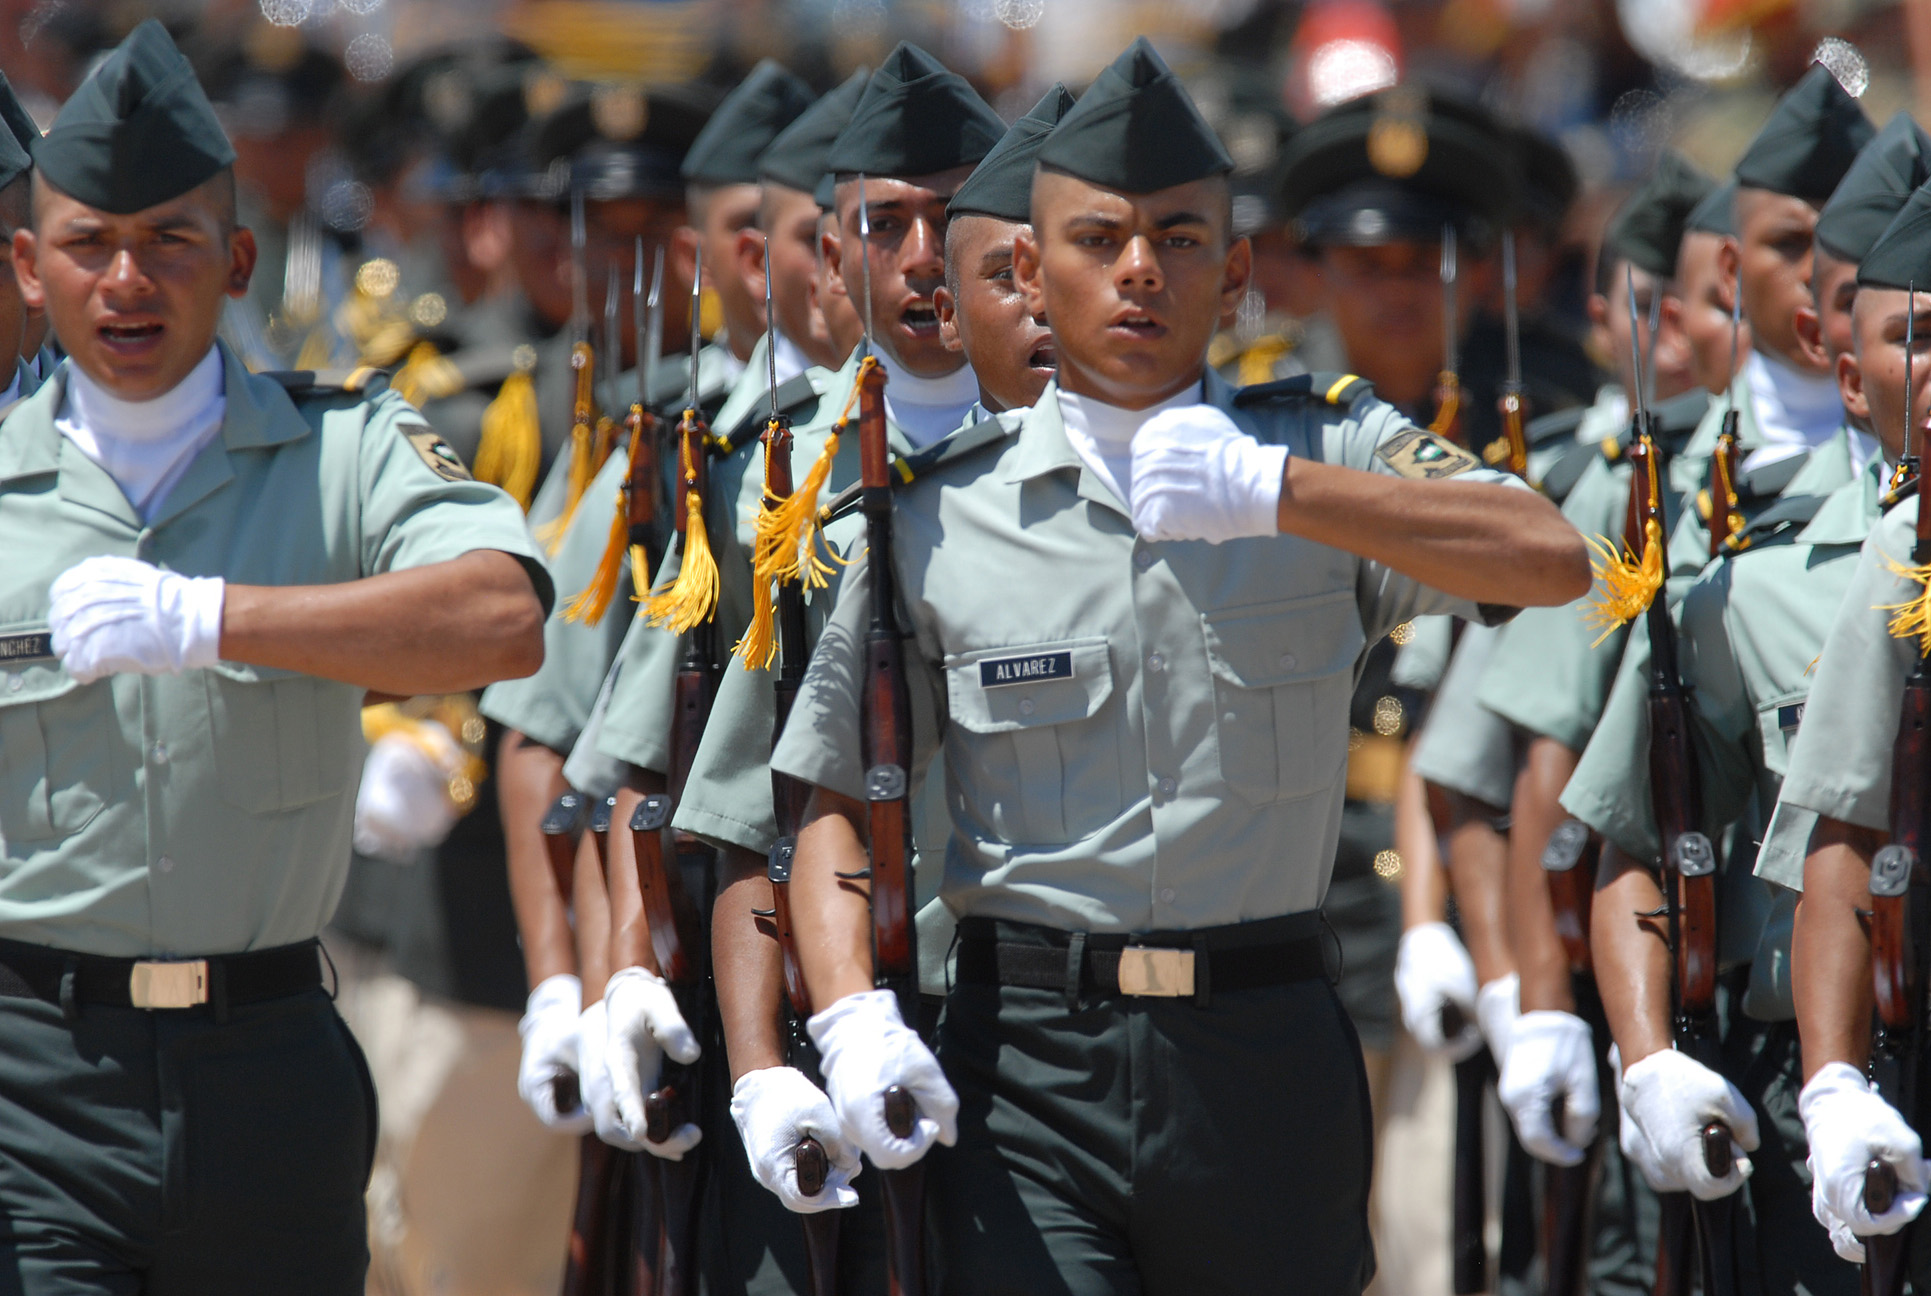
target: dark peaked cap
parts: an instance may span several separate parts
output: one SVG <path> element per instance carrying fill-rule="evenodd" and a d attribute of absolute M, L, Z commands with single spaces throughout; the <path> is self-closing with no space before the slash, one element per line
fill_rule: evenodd
<path fill-rule="evenodd" d="M 1039 154 L 1039 163 L 1119 193 L 1145 194 L 1232 171 L 1234 163 L 1178 78 L 1144 37 L 1138 38 L 1100 74 L 1050 136 Z"/>
<path fill-rule="evenodd" d="M 1691 210 L 1685 224 L 1685 233 L 1696 232 L 1732 237 L 1736 237 L 1733 207 L 1738 185 L 1735 179 L 1731 178 L 1715 188 Z"/>
<path fill-rule="evenodd" d="M 1040 149 L 1077 101 L 1062 83 L 1056 83 L 1027 115 L 1018 120 L 953 195 L 947 209 L 950 216 L 983 215 L 1015 223 L 1027 223 L 1030 219 L 1030 196 L 1035 166 Z"/>
<path fill-rule="evenodd" d="M 758 158 L 776 137 L 813 103 L 813 94 L 805 82 L 772 59 L 765 59 L 725 98 L 691 146 L 681 169 L 685 181 L 714 185 L 758 183 Z"/>
<path fill-rule="evenodd" d="M 34 163 L 56 188 L 87 205 L 114 214 L 132 214 L 185 194 L 233 163 L 236 155 L 190 65 L 156 19 L 141 22 L 65 103 L 48 134 L 33 146 Z"/>
<path fill-rule="evenodd" d="M 757 161 L 758 178 L 811 194 L 829 173 L 827 162 L 832 146 L 849 122 L 871 78 L 870 68 L 860 68 L 839 86 L 818 99 L 772 140 Z"/>
<path fill-rule="evenodd" d="M 1861 152 L 1819 215 L 1814 237 L 1832 255 L 1846 262 L 1860 262 L 1918 187 L 1931 179 L 1931 138 L 1903 111 L 1898 112 Z"/>
<path fill-rule="evenodd" d="M 24 150 L 31 152 L 41 137 L 39 128 L 13 91 L 4 73 L 0 73 L 0 119 Z"/>
<path fill-rule="evenodd" d="M 1801 80 L 1781 98 L 1735 168 L 1740 186 L 1767 190 L 1821 204 L 1829 198 L 1875 130 L 1859 105 L 1823 65 L 1813 65 Z"/>
<path fill-rule="evenodd" d="M 1898 214 L 1860 262 L 1857 282 L 1861 285 L 1901 289 L 1931 287 L 1931 183 L 1914 191 Z"/>
<path fill-rule="evenodd" d="M 1692 211 L 1717 187 L 1716 182 L 1676 151 L 1665 150 L 1648 179 L 1636 189 L 1612 217 L 1602 239 L 1606 254 L 1632 263 L 1650 273 L 1666 278 L 1673 278 L 1681 240 Z"/>
<path fill-rule="evenodd" d="M 922 176 L 979 163 L 1005 133 L 1005 124 L 970 85 L 919 47 L 901 41 L 872 76 L 851 120 L 830 149 L 826 169 L 837 175 Z"/>

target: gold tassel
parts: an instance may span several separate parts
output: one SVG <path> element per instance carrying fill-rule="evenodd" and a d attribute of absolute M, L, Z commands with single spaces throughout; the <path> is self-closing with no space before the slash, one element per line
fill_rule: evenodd
<path fill-rule="evenodd" d="M 1917 595 L 1900 603 L 1876 606 L 1875 610 L 1893 612 L 1888 624 L 1888 632 L 1895 638 L 1917 638 L 1921 652 L 1931 653 L 1931 565 L 1903 565 L 1887 559 L 1887 566 L 1892 574 L 1920 587 Z"/>
<path fill-rule="evenodd" d="M 763 507 L 755 523 L 753 578 L 754 607 L 752 619 L 745 633 L 731 651 L 742 660 L 745 670 L 768 669 L 777 652 L 778 646 L 775 628 L 775 601 L 777 596 L 773 578 L 761 576 L 759 558 L 763 551 L 765 518 L 786 504 L 772 489 L 770 449 L 772 431 L 783 427 L 774 419 L 768 423 L 765 443 Z M 819 462 L 828 462 L 822 454 Z"/>
<path fill-rule="evenodd" d="M 575 509 L 594 474 L 586 475 L 584 471 L 591 461 L 592 447 L 592 429 L 587 423 L 577 422 L 571 428 L 571 457 L 565 503 L 555 518 L 535 528 L 534 535 L 552 556 L 559 549 Z"/>
<path fill-rule="evenodd" d="M 1727 533 L 1722 539 L 1726 542 L 1731 538 L 1741 533 L 1745 525 L 1733 477 L 1731 455 L 1720 449 L 1713 457 L 1714 472 L 1711 495 L 1720 490 L 1725 501 Z M 1704 514 L 1706 520 L 1714 516 L 1714 500 L 1710 512 Z"/>
<path fill-rule="evenodd" d="M 867 356 L 862 362 L 857 378 L 818 458 L 790 496 L 761 511 L 756 519 L 753 566 L 755 580 L 761 590 L 771 582 L 800 581 L 808 589 L 823 589 L 835 568 L 818 553 L 822 547 L 833 562 L 843 562 L 823 544 L 818 501 L 836 459 L 843 434 L 848 427 L 866 371 L 878 365 L 876 357 Z"/>
<path fill-rule="evenodd" d="M 1662 535 L 1660 523 L 1652 518 L 1645 522 L 1644 544 L 1640 558 L 1624 546 L 1620 556 L 1611 541 L 1600 538 L 1589 542 L 1602 561 L 1591 563 L 1599 586 L 1597 592 L 1583 612 L 1591 628 L 1600 628 L 1602 632 L 1590 646 L 1598 646 L 1614 631 L 1646 612 L 1665 582 L 1662 567 Z"/>
<path fill-rule="evenodd" d="M 680 437 L 680 464 L 685 484 L 685 522 L 680 568 L 674 581 L 655 591 L 642 612 L 650 625 L 667 627 L 679 636 L 712 617 L 718 596 L 718 569 L 709 545 L 702 495 L 692 486 L 697 477 L 691 459 L 691 437 Z M 686 420 L 695 415 L 686 411 Z"/>
<path fill-rule="evenodd" d="M 542 448 L 541 428 L 533 381 L 527 370 L 511 373 L 484 411 L 474 470 L 477 479 L 500 486 L 527 512 L 534 492 Z"/>
<path fill-rule="evenodd" d="M 567 621 L 595 625 L 600 622 L 612 601 L 624 567 L 628 550 L 632 548 L 628 543 L 629 498 L 626 491 L 620 490 L 617 495 L 613 519 L 604 550 L 590 582 L 565 608 L 563 614 Z M 632 436 L 627 459 L 626 482 L 635 479 L 644 436 L 640 433 Z M 633 567 L 641 567 L 641 556 L 631 559 Z M 605 419 L 600 422 L 599 435 L 603 434 Z M 648 588 L 647 581 L 639 588 Z"/>
<path fill-rule="evenodd" d="M 415 343 L 408 353 L 407 359 L 398 370 L 391 381 L 391 387 L 412 404 L 421 407 L 425 402 L 445 398 L 461 390 L 464 384 L 461 371 L 438 351 L 433 343 L 423 340 Z M 372 363 L 366 356 L 363 363 Z"/>

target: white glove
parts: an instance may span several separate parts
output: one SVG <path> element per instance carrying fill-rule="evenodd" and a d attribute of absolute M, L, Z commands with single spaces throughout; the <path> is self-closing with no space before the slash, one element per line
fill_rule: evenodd
<path fill-rule="evenodd" d="M 1511 972 L 1484 984 L 1476 995 L 1476 1011 L 1482 1034 L 1487 1042 L 1499 1073 L 1506 1065 L 1514 1025 L 1520 1016 L 1520 995 L 1519 974 Z"/>
<path fill-rule="evenodd" d="M 1537 1010 L 1514 1019 L 1497 1093 L 1522 1144 L 1536 1158 L 1556 1166 L 1580 1165 L 1594 1136 L 1601 1111 L 1593 1035 L 1586 1021 L 1563 1011 Z M 1560 1128 L 1555 1127 L 1554 1108 L 1559 1100 L 1564 1113 Z"/>
<path fill-rule="evenodd" d="M 1849 1240 L 1836 1246 L 1840 1255 L 1854 1248 L 1861 1263 L 1863 1247 L 1857 1239 L 1874 1234 L 1893 1234 L 1917 1217 L 1926 1204 L 1928 1175 L 1920 1137 L 1885 1099 L 1873 1091 L 1863 1075 L 1845 1063 L 1831 1063 L 1819 1069 L 1800 1094 L 1799 1109 L 1806 1130 L 1813 1183 L 1813 1212 L 1838 1242 L 1837 1227 L 1841 1225 Z M 1863 1202 L 1864 1172 L 1872 1160 L 1883 1160 L 1895 1168 L 1899 1190 L 1891 1209 L 1874 1218 Z"/>
<path fill-rule="evenodd" d="M 1131 502 L 1135 530 L 1147 540 L 1203 540 L 1216 544 L 1239 538 L 1279 534 L 1278 509 L 1288 448 L 1262 443 L 1238 428 L 1224 412 L 1210 405 L 1191 405 L 1163 411 L 1147 421 L 1132 437 Z"/>
<path fill-rule="evenodd" d="M 846 1139 L 828 1096 L 793 1067 L 774 1067 L 746 1072 L 734 1086 L 730 1112 L 739 1131 L 754 1177 L 795 1213 L 809 1213 L 855 1206 L 859 1197 L 850 1184 L 863 1168 L 858 1148 Z M 799 1144 L 808 1134 L 824 1148 L 830 1166 L 824 1187 L 816 1196 L 803 1196 L 798 1183 L 795 1152 Z"/>
<path fill-rule="evenodd" d="M 463 769 L 466 755 L 445 726 L 430 719 L 405 729 L 391 730 L 371 745 L 357 793 L 353 834 L 354 849 L 366 856 L 402 862 L 442 843 L 461 815 L 449 791 L 451 779 Z"/>
<path fill-rule="evenodd" d="M 219 577 L 195 578 L 164 570 L 135 558 L 100 556 L 88 558 L 61 574 L 51 585 L 49 619 L 54 650 L 72 677 L 87 684 L 113 673 L 170 674 L 211 666 L 218 660 L 225 582 Z"/>
<path fill-rule="evenodd" d="M 523 1041 L 517 1084 L 519 1095 L 545 1126 L 563 1133 L 580 1134 L 589 1131 L 594 1123 L 581 1101 L 568 1110 L 558 1110 L 555 1086 L 561 1079 L 576 1083 L 581 1093 L 577 1040 L 582 986 L 576 975 L 560 974 L 544 979 L 531 992 L 517 1030 Z"/>
<path fill-rule="evenodd" d="M 618 1117 L 630 1137 L 656 1156 L 676 1162 L 702 1139 L 701 1129 L 691 1122 L 676 1128 L 661 1144 L 645 1139 L 645 1099 L 658 1086 L 664 1055 L 681 1064 L 695 1063 L 702 1051 L 680 1011 L 672 991 L 658 975 L 634 965 L 617 971 L 606 984 L 604 998 L 608 1015 L 608 1049 L 606 1061 Z"/>
<path fill-rule="evenodd" d="M 894 994 L 883 989 L 846 996 L 809 1019 L 806 1026 L 820 1054 L 826 1089 L 847 1138 L 882 1169 L 901 1169 L 919 1160 L 935 1140 L 951 1147 L 957 1140 L 958 1100 L 935 1057 L 915 1033 L 903 1023 Z M 885 1090 L 894 1085 L 902 1086 L 916 1101 L 918 1118 L 909 1138 L 899 1139 L 887 1126 L 883 1112 Z"/>
<path fill-rule="evenodd" d="M 1423 1049 L 1444 1054 L 1453 1062 L 1460 1062 L 1479 1050 L 1482 1042 L 1475 1014 L 1476 982 L 1473 964 L 1460 940 L 1445 922 L 1428 922 L 1404 930 L 1399 940 L 1394 978 L 1405 1028 Z M 1453 1038 L 1444 1038 L 1442 1018 L 1444 1008 L 1452 1003 L 1463 1017 L 1462 1027 Z"/>
<path fill-rule="evenodd" d="M 1662 1049 L 1626 1067 L 1620 1089 L 1621 1148 L 1656 1192 L 1687 1191 L 1700 1200 L 1711 1201 L 1736 1191 L 1753 1170 L 1746 1153 L 1760 1146 L 1756 1112 L 1733 1083 L 1674 1049 Z M 1733 1163 L 1722 1177 L 1713 1177 L 1705 1166 L 1701 1130 L 1713 1121 L 1725 1125 L 1732 1135 Z"/>
<path fill-rule="evenodd" d="M 578 1023 L 578 1072 L 582 1104 L 591 1116 L 595 1133 L 603 1142 L 626 1151 L 641 1151 L 642 1144 L 630 1137 L 619 1118 L 607 1059 L 610 1031 L 606 1003 L 600 1000 L 583 1010 Z"/>
<path fill-rule="evenodd" d="M 1827 1230 L 1834 1250 L 1839 1258 L 1853 1264 L 1863 1264 L 1867 1258 L 1863 1242 L 1852 1231 L 1848 1223 L 1837 1217 L 1827 1204 L 1813 1194 L 1813 1214 Z"/>

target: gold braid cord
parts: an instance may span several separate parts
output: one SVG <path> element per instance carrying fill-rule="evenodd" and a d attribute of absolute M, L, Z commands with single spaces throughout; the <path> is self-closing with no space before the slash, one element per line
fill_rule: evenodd
<path fill-rule="evenodd" d="M 1875 610 L 1892 612 L 1888 626 L 1889 633 L 1896 638 L 1916 638 L 1921 652 L 1931 654 L 1931 564 L 1923 565 L 1902 564 L 1887 559 L 1887 568 L 1893 575 L 1916 586 L 1919 592 L 1900 603 L 1877 605 Z"/>
<path fill-rule="evenodd" d="M 1617 629 L 1645 613 L 1664 584 L 1662 526 L 1655 517 L 1645 520 L 1642 551 L 1639 556 L 1624 545 L 1619 553 L 1612 541 L 1600 537 L 1589 542 L 1599 560 L 1591 562 L 1598 588 L 1582 613 L 1588 625 L 1601 631 L 1591 647 L 1600 645 Z M 1658 480 L 1655 453 L 1647 458 L 1651 500 L 1657 498 Z"/>

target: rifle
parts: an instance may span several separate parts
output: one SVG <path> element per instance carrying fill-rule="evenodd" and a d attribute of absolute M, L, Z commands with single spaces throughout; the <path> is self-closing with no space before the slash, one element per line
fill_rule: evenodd
<path fill-rule="evenodd" d="M 1919 1054 L 1923 1039 L 1923 989 L 1927 982 L 1926 956 L 1931 953 L 1931 908 L 1912 893 L 1930 880 L 1924 860 L 1931 803 L 1931 657 L 1921 652 L 1905 684 L 1893 753 L 1890 843 L 1880 849 L 1872 861 L 1870 934 L 1875 990 L 1875 1023 L 1870 1074 L 1878 1092 L 1915 1125 Z M 1931 563 L 1931 510 L 1925 506 L 1920 458 L 1913 452 L 1912 429 L 1915 286 L 1909 299 L 1905 345 L 1906 407 L 1903 448 L 1890 496 L 1895 501 L 1915 490 L 1919 497 L 1912 563 Z M 1910 1229 L 1865 1238 L 1864 1290 L 1872 1296 L 1898 1296 L 1904 1289 Z M 1899 1188 L 1894 1168 L 1875 1158 L 1866 1169 L 1863 1203 L 1875 1215 L 1891 1209 Z"/>
<path fill-rule="evenodd" d="M 1458 268 L 1456 230 L 1451 222 L 1443 224 L 1439 270 L 1443 302 L 1443 337 L 1444 365 L 1438 376 L 1434 394 L 1436 413 L 1428 430 L 1458 444 L 1463 443 L 1464 435 L 1460 413 L 1461 393 L 1458 363 L 1458 313 L 1456 303 Z"/>
<path fill-rule="evenodd" d="M 1739 505 L 1736 483 L 1742 457 L 1738 433 L 1739 416 L 1735 401 L 1733 381 L 1727 395 L 1728 403 L 1713 456 L 1712 479 L 1710 490 L 1709 555 L 1715 557 L 1720 554 L 1729 538 L 1743 529 L 1744 521 Z M 1732 331 L 1730 373 L 1735 375 L 1740 326 L 1740 292 L 1733 294 L 1731 317 Z"/>
<path fill-rule="evenodd" d="M 1485 1043 L 1467 1058 L 1454 1064 L 1455 1100 L 1454 1143 L 1451 1188 L 1451 1291 L 1457 1296 L 1472 1296 L 1489 1290 L 1486 1230 L 1486 1188 L 1484 1118 L 1487 1090 L 1492 1078 L 1492 1060 Z M 1442 1005 L 1440 1014 L 1443 1039 L 1454 1039 L 1468 1026 L 1465 1012 L 1451 1001 Z"/>
<path fill-rule="evenodd" d="M 1590 1246 L 1588 1226 L 1601 1145 L 1598 1135 L 1581 1164 L 1572 1167 L 1545 1166 L 1541 1238 L 1546 1292 L 1551 1296 L 1581 1296 Z M 1567 956 L 1580 1009 L 1583 990 L 1593 974 L 1588 939 L 1596 850 L 1589 830 L 1580 820 L 1568 819 L 1553 830 L 1541 856 L 1558 932 Z M 1552 1118 L 1558 1131 L 1564 1123 L 1564 1104 L 1559 1097 Z"/>
<path fill-rule="evenodd" d="M 659 420 L 649 405 L 650 385 L 655 372 L 654 357 L 644 350 L 661 328 L 661 295 L 665 256 L 661 245 L 656 249 L 648 293 L 646 297 L 643 264 L 643 242 L 640 235 L 636 242 L 632 303 L 637 355 L 635 368 L 636 392 L 625 422 L 633 445 L 628 473 L 622 485 L 626 501 L 627 544 L 633 551 L 642 550 L 646 570 L 655 568 L 663 553 L 660 520 L 668 514 L 664 480 L 658 457 Z M 633 578 L 633 584 L 640 594 L 648 588 L 648 577 Z"/>
<path fill-rule="evenodd" d="M 1526 433 L 1526 406 L 1523 391 L 1520 350 L 1516 260 L 1514 230 L 1508 229 L 1502 235 L 1502 261 L 1504 288 L 1506 375 L 1499 403 L 1508 471 L 1527 481 L 1529 470 L 1528 445 Z"/>

